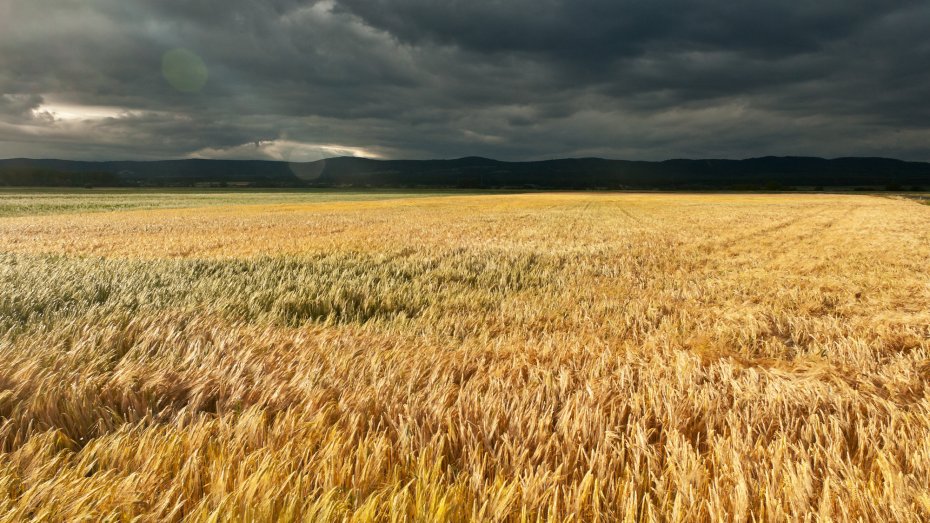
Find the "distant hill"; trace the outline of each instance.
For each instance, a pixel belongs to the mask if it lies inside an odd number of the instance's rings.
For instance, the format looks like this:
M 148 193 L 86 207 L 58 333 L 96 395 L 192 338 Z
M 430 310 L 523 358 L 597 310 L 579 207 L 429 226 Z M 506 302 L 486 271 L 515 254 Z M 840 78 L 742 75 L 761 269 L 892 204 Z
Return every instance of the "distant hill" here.
M 0 160 L 0 185 L 79 186 L 184 186 L 331 187 L 341 186 L 580 189 L 601 188 L 712 189 L 772 189 L 792 187 L 833 187 L 930 188 L 930 163 L 904 161 L 882 158 L 862 158 L 768 157 L 739 160 L 691 160 L 679 159 L 657 162 L 612 160 L 597 158 L 560 159 L 526 162 L 507 162 L 477 157 L 448 160 L 379 160 L 350 157 L 339 157 L 314 162 L 298 163 L 249 160 L 200 160 L 83 162 L 77 161 L 20 159 Z

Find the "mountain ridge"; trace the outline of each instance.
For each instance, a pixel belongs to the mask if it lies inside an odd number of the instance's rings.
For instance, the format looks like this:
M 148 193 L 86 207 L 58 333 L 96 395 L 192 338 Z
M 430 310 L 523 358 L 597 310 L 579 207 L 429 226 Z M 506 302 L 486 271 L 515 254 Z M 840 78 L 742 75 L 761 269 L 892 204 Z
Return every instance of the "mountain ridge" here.
M 749 188 L 867 186 L 876 187 L 930 186 L 930 163 L 878 157 L 842 157 L 830 159 L 806 156 L 767 156 L 743 159 L 697 159 L 675 158 L 661 161 L 621 160 L 598 158 L 558 158 L 529 161 L 505 161 L 475 156 L 452 159 L 415 160 L 389 160 L 342 156 L 307 162 L 289 162 L 270 160 L 189 159 L 126 161 L 93 161 L 17 158 L 0 160 L 0 185 L 150 186 L 226 185 L 266 187 L 335 187 L 340 186 L 583 189 L 653 188 L 660 189 L 688 188 L 731 189 Z

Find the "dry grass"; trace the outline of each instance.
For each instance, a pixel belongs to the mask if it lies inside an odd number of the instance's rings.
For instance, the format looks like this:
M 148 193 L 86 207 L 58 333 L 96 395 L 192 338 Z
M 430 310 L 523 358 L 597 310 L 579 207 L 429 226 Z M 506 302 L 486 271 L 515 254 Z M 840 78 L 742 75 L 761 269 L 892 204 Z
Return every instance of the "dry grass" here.
M 499 521 L 750 521 L 839 520 L 912 521 L 930 517 L 930 208 L 911 201 L 859 196 L 533 194 L 442 197 L 349 202 L 288 200 L 179 209 L 31 215 L 0 218 L 0 520 L 116 520 Z

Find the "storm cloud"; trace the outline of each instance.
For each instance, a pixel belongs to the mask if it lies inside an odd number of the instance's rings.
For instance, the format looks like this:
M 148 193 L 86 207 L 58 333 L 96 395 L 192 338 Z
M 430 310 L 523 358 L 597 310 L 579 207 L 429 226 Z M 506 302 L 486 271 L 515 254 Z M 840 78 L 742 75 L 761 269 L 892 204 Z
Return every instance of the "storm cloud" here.
M 581 156 L 639 159 L 746 157 L 766 155 L 881 156 L 930 161 L 930 36 L 930 3 L 915 1 L 827 0 L 803 3 L 778 1 L 506 0 L 275 0 L 259 2 L 252 0 L 0 0 L 0 157 L 48 157 L 76 159 L 267 158 L 301 161 L 339 155 L 397 158 L 431 158 L 479 155 L 512 160 Z

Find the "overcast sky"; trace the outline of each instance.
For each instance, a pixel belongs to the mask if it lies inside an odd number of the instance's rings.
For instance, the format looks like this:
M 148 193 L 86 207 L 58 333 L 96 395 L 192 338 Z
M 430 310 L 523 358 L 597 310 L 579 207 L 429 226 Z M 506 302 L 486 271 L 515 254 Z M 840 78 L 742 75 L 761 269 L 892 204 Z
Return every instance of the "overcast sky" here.
M 447 158 L 475 155 L 514 160 L 597 155 L 621 159 L 741 158 L 765 155 L 884 156 L 930 161 L 930 1 L 819 0 L 810 2 L 778 0 L 186 0 L 0 0 L 0 156 L 80 159 L 263 158 L 302 161 L 341 155 L 395 158 Z

